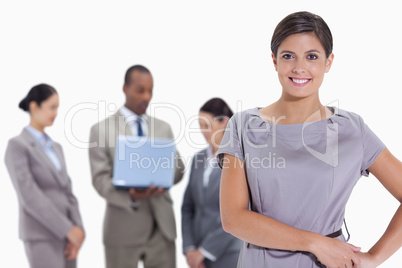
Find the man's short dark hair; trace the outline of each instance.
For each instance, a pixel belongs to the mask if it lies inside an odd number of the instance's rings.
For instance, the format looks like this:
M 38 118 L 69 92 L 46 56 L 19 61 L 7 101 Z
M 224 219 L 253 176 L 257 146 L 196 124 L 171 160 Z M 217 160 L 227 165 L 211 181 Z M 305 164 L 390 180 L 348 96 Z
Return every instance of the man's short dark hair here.
M 130 81 L 131 73 L 135 71 L 138 71 L 144 73 L 151 73 L 148 68 L 144 67 L 146 66 L 138 65 L 134 65 L 127 69 L 124 80 L 125 85 L 129 85 Z

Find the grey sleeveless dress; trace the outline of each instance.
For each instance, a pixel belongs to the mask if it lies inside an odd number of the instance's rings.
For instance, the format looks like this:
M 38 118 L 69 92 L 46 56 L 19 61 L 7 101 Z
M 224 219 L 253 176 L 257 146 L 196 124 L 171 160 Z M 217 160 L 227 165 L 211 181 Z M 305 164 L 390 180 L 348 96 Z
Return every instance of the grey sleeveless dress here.
M 338 231 L 342 226 L 344 218 L 345 207 L 353 188 L 360 177 L 369 175 L 367 170 L 385 147 L 381 141 L 369 128 L 357 114 L 332 107 L 327 107 L 334 112 L 330 118 L 314 122 L 284 125 L 271 123 L 261 118 L 256 108 L 237 113 L 230 119 L 217 154 L 218 162 L 222 166 L 223 154 L 229 154 L 235 156 L 245 163 L 246 176 L 250 194 L 250 202 L 249 209 L 282 222 L 293 227 L 325 235 Z M 312 253 L 304 252 L 294 252 L 264 248 L 244 241 L 239 257 L 238 268 L 260 268 L 298 268 L 323 267 Z M 345 241 L 345 236 L 341 235 L 337 238 Z

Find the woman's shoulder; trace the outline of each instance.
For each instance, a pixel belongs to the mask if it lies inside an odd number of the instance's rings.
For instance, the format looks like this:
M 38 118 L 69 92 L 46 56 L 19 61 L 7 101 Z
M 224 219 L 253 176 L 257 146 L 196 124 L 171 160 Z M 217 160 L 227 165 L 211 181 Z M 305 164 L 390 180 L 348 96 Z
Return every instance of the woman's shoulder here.
M 254 108 L 250 108 L 243 110 L 234 113 L 233 116 L 250 116 L 250 115 L 252 116 L 260 114 L 258 113 L 258 109 L 259 111 L 260 107 L 252 107 Z
M 24 128 L 19 135 L 17 135 L 9 139 L 8 144 L 8 146 L 23 148 L 24 147 L 29 147 L 33 144 L 35 143 L 35 138 Z M 53 145 L 62 149 L 62 147 L 60 143 L 51 138 Z
M 249 120 L 255 118 L 260 118 L 259 113 L 258 111 L 259 107 L 253 107 L 255 108 L 251 108 L 247 109 L 237 112 L 236 111 L 230 119 L 230 121 L 231 121 L 241 125 L 246 123 Z
M 362 117 L 358 114 L 354 112 L 346 110 L 341 109 L 336 107 L 334 115 L 335 116 L 338 118 L 340 122 L 343 121 L 350 127 L 355 127 L 361 129 L 364 122 Z
M 21 151 L 25 151 L 29 146 L 29 140 L 27 136 L 25 135 L 28 134 L 23 132 L 27 130 L 23 130 L 20 134 L 13 137 L 8 140 L 7 149 L 7 151 L 15 151 L 13 150 Z
M 254 107 L 234 113 L 230 119 L 231 125 L 241 128 L 247 124 L 263 124 L 264 121 L 259 114 L 259 107 Z M 337 121 L 338 123 L 342 122 L 344 125 L 348 125 L 352 127 L 362 128 L 364 122 L 361 116 L 354 112 L 347 110 L 341 109 L 337 107 L 331 107 L 331 110 L 335 113 L 328 119 L 332 121 Z
M 27 143 L 29 139 L 28 140 L 27 134 L 29 134 L 25 128 L 23 128 L 21 132 L 17 135 L 16 135 L 9 139 L 9 143 L 25 144 Z

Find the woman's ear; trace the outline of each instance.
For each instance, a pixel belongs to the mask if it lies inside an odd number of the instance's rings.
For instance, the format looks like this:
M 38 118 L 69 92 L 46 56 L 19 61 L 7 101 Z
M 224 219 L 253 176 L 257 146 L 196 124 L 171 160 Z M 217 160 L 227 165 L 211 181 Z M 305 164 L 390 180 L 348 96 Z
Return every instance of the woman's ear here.
M 225 129 L 227 125 L 230 118 L 227 116 L 226 115 L 222 121 L 222 124 L 224 124 Z
M 39 107 L 37 103 L 35 101 L 31 101 L 29 104 L 29 109 L 30 113 L 37 111 Z
M 332 65 L 334 59 L 334 55 L 332 52 L 327 59 L 326 62 L 325 72 L 328 73 Z
M 277 61 L 275 56 L 274 53 L 271 53 L 271 55 L 276 72 L 277 70 Z

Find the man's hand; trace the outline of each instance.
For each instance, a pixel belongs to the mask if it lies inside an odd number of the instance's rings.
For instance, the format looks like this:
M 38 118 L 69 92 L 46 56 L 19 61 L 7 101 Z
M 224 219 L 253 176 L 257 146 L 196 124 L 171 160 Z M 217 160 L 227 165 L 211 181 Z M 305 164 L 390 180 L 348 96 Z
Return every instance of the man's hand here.
M 79 248 L 75 246 L 75 245 L 68 241 L 65 250 L 65 257 L 67 261 L 78 259 L 77 258 L 79 250 Z
M 167 192 L 161 187 L 157 188 L 153 185 L 150 186 L 150 187 L 144 190 L 140 190 L 132 188 L 129 189 L 129 191 L 132 201 L 136 202 L 139 201 L 146 199 L 159 194 Z

